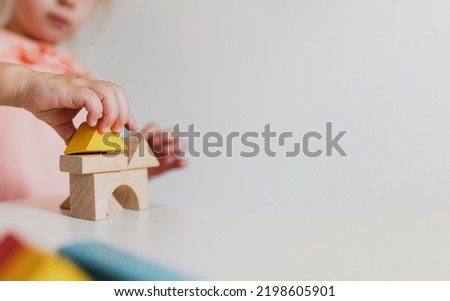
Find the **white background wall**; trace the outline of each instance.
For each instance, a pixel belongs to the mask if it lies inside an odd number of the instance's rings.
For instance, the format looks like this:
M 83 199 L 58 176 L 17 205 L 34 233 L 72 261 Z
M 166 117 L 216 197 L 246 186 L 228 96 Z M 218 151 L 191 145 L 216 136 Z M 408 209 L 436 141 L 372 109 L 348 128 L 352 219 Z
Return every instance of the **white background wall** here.
M 191 207 L 211 207 L 227 210 L 280 210 L 299 211 L 318 210 L 334 214 L 385 211 L 450 211 L 450 142 L 450 1 L 388 0 L 295 0 L 168 0 L 160 1 L 129 0 L 117 1 L 109 22 L 99 37 L 83 39 L 78 45 L 82 61 L 104 78 L 118 83 L 126 88 L 137 120 L 141 125 L 151 120 L 167 127 L 179 122 L 185 126 L 194 122 L 198 129 L 218 131 L 225 134 L 232 131 L 261 131 L 269 121 L 275 130 L 295 132 L 297 138 L 307 131 L 324 131 L 326 121 L 333 121 L 335 129 L 350 131 L 341 141 L 349 157 L 291 158 L 269 158 L 263 155 L 253 159 L 237 158 L 189 158 L 189 168 L 165 175 L 151 183 L 152 202 Z
M 333 121 L 336 131 L 349 130 L 341 142 L 349 157 L 292 158 L 260 156 L 256 158 L 190 158 L 188 169 L 173 172 L 151 182 L 151 210 L 140 212 L 129 211 L 96 224 L 63 216 L 56 205 L 64 199 L 33 200 L 40 209 L 21 207 L 22 201 L 0 203 L 0 229 L 13 229 L 41 245 L 53 249 L 86 239 L 109 243 L 193 277 L 221 280 L 449 280 L 450 270 L 450 159 L 449 153 L 450 121 L 450 2 L 409 0 L 270 0 L 117 0 L 109 25 L 100 36 L 84 36 L 78 43 L 82 61 L 103 77 L 126 87 L 139 124 L 153 119 L 165 127 L 180 122 L 185 126 L 194 122 L 202 131 L 260 131 L 268 121 L 278 131 L 294 131 L 297 138 L 308 131 L 324 131 L 325 121 Z M 51 211 L 43 210 L 47 203 Z

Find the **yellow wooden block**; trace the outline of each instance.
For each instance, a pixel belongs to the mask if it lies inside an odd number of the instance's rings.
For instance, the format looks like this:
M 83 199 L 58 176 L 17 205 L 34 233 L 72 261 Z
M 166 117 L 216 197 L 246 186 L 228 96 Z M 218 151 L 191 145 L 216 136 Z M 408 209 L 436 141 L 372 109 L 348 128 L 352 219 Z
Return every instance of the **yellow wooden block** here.
M 0 268 L 0 281 L 22 281 L 26 280 L 47 281 L 61 280 L 64 281 L 79 281 L 90 280 L 90 277 L 73 263 L 65 258 L 58 256 L 59 255 L 48 254 L 36 249 L 31 248 L 27 246 L 20 246 L 10 257 L 6 263 Z
M 46 255 L 35 269 L 31 273 L 26 276 L 26 280 L 39 281 L 85 281 L 90 280 L 90 277 L 73 263 L 67 259 L 56 255 Z
M 80 126 L 69 143 L 64 153 L 64 154 L 68 155 L 72 154 L 91 153 L 114 152 L 119 151 L 123 151 L 128 150 L 124 142 L 119 133 L 113 132 L 111 131 L 102 135 L 96 128 L 90 126 L 85 122 L 80 125 Z
M 25 246 L 19 246 L 14 252 L 8 259 L 0 268 L 0 281 L 18 281 L 25 280 L 27 276 L 31 273 L 44 257 L 43 253 Z

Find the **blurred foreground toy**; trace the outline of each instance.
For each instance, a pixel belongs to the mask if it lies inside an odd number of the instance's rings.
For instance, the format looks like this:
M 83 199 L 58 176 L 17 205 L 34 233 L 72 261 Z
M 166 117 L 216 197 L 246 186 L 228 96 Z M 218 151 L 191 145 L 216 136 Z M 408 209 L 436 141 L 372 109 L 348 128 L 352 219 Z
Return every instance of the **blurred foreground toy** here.
M 25 243 L 14 234 L 7 234 L 0 242 L 0 281 L 22 281 L 26 280 L 47 281 L 71 281 L 90 280 L 113 281 L 174 281 L 183 280 L 180 276 L 156 264 L 149 262 L 117 248 L 98 242 L 89 242 L 69 245 L 60 249 L 58 255 L 40 250 Z
M 111 246 L 96 242 L 87 242 L 64 247 L 60 250 L 60 254 L 68 258 L 81 267 L 96 280 L 109 281 L 176 281 L 183 280 L 181 277 L 166 269 Z
M 79 128 L 65 150 L 65 155 L 60 156 L 60 170 L 70 174 L 70 197 L 62 204 L 61 208 L 70 210 L 70 216 L 94 221 L 103 219 L 110 215 L 123 211 L 123 208 L 137 210 L 142 210 L 148 208 L 148 195 L 147 168 L 159 166 L 159 162 L 151 150 L 144 138 L 132 137 L 127 138 L 126 143 L 120 138 L 118 133 L 110 132 L 102 135 L 94 128 L 83 123 Z
M 32 280 L 41 281 L 62 280 L 66 281 L 77 280 L 90 280 L 90 278 L 83 270 L 79 268 L 73 263 L 67 259 L 56 254 L 47 253 L 36 248 L 26 245 L 18 238 L 12 234 L 7 234 L 0 243 L 0 281 L 15 281 Z

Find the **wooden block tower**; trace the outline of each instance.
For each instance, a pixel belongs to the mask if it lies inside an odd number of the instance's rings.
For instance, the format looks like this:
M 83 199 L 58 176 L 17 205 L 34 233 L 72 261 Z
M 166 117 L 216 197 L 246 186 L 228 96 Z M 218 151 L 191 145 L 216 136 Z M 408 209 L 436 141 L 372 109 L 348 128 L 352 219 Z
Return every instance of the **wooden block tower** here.
M 156 167 L 159 163 L 144 138 L 132 137 L 128 138 L 126 143 L 120 138 L 118 133 L 110 132 L 102 135 L 95 129 L 83 123 L 77 131 L 67 147 L 65 154 L 60 157 L 60 170 L 70 174 L 70 196 L 60 207 L 69 210 L 71 216 L 94 221 L 104 219 L 109 215 L 123 211 L 123 208 L 137 210 L 142 210 L 148 208 L 148 193 L 147 168 Z

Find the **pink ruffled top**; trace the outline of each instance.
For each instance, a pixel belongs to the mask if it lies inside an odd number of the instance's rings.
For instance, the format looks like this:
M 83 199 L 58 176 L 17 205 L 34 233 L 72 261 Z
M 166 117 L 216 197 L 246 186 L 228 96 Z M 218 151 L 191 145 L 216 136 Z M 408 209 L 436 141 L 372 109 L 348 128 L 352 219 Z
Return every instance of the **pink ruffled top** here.
M 69 194 L 68 175 L 59 171 L 59 157 L 63 152 L 65 148 L 64 142 L 52 128 L 23 109 L 4 106 L 0 106 L 0 137 L 1 141 L 0 154 L 0 200 L 12 199 L 28 197 L 42 197 L 54 195 L 64 196 Z M 77 65 L 75 56 L 64 52 L 51 45 L 37 42 L 4 29 L 0 29 L 0 61 L 24 65 L 36 71 L 63 74 L 91 74 L 88 70 Z

